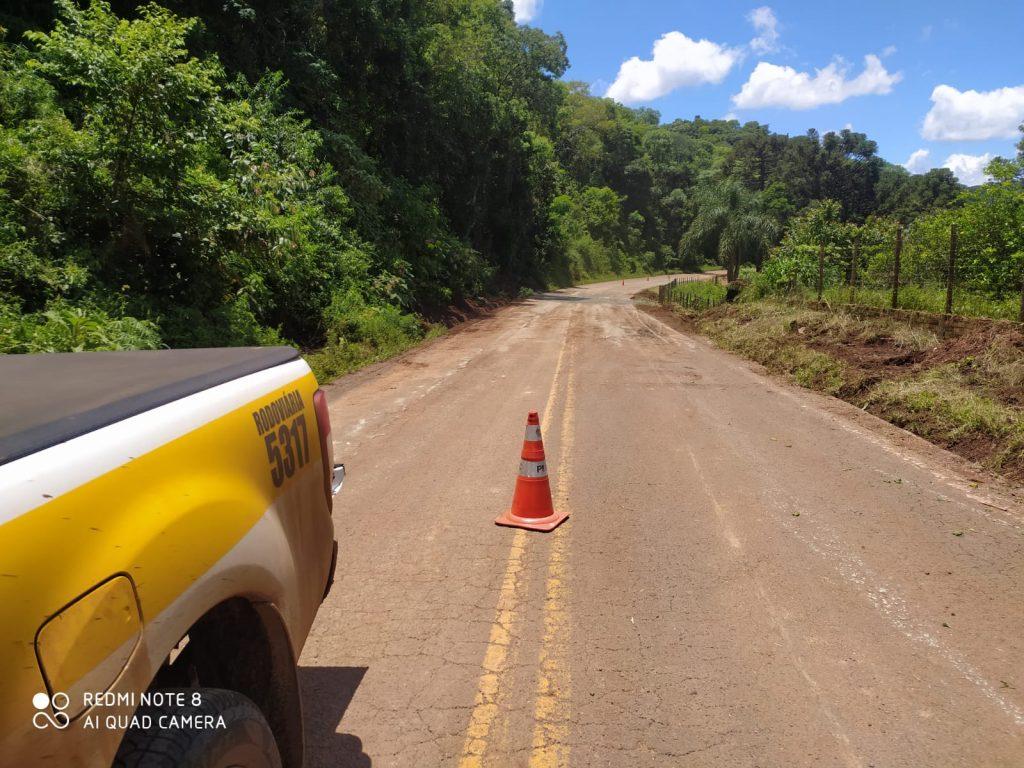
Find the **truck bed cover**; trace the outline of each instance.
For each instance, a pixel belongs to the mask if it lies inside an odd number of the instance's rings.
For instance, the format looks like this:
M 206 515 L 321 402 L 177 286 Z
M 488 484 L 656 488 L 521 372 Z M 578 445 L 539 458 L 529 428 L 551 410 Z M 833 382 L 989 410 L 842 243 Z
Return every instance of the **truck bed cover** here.
M 129 417 L 225 382 L 297 359 L 299 354 L 294 348 L 281 346 L 111 352 L 92 352 L 22 355 L 0 355 L 0 465 Z

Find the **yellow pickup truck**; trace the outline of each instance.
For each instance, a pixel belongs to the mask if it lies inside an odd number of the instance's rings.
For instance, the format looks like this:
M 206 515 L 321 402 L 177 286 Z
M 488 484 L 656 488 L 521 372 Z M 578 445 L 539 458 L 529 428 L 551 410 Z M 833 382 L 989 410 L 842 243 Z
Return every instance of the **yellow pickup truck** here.
M 335 466 L 326 399 L 309 368 L 293 349 L 281 347 L 0 356 L 0 766 L 209 766 L 302 766 L 303 736 L 296 661 L 317 611 L 332 582 L 337 553 L 331 516 L 332 498 L 342 484 L 344 467 Z

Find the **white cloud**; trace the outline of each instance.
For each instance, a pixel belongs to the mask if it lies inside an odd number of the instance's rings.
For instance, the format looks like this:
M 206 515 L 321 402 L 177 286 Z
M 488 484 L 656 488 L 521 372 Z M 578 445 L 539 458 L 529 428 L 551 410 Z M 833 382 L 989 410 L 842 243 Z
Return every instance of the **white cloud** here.
M 853 79 L 847 79 L 848 67 L 843 60 L 837 59 L 824 68 L 816 70 L 813 76 L 806 72 L 798 72 L 791 67 L 759 62 L 738 94 L 731 98 L 737 108 L 778 107 L 798 110 L 809 109 L 826 104 L 836 104 L 852 97 L 873 94 L 889 94 L 894 85 L 902 79 L 902 73 L 891 73 L 886 70 L 878 56 L 868 54 L 865 58 L 865 69 Z
M 521 23 L 526 23 L 534 19 L 540 12 L 543 0 L 513 0 L 514 13 L 516 22 Z
M 942 166 L 951 170 L 956 175 L 960 182 L 968 186 L 975 186 L 991 179 L 984 172 L 984 168 L 990 163 L 994 156 L 989 153 L 985 153 L 981 155 L 951 154 Z
M 923 173 L 931 168 L 931 163 L 929 162 L 930 150 L 922 148 L 914 151 L 903 165 L 904 168 L 912 174 Z
M 750 47 L 753 52 L 759 54 L 764 54 L 777 51 L 779 34 L 778 27 L 778 21 L 771 7 L 762 6 L 753 10 L 747 15 L 747 19 L 754 27 L 758 34 L 750 43 Z
M 680 87 L 720 83 L 741 57 L 741 51 L 703 39 L 696 41 L 677 31 L 673 31 L 664 35 L 654 43 L 651 59 L 643 60 L 635 56 L 621 64 L 617 77 L 604 95 L 626 104 L 648 101 L 658 98 Z
M 922 137 L 931 140 L 984 140 L 996 138 L 1012 138 L 1017 136 L 1018 127 L 1024 120 L 1024 86 L 1008 87 L 982 92 L 972 90 L 962 91 L 944 84 L 935 87 L 931 96 L 932 106 L 925 118 L 921 132 Z
M 880 57 L 885 58 L 892 56 L 899 50 L 895 45 L 889 45 L 882 52 Z

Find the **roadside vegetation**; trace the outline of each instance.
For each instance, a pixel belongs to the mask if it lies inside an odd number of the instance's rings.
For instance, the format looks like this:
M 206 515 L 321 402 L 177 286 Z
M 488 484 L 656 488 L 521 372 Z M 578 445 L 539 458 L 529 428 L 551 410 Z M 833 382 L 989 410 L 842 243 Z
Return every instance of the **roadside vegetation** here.
M 756 122 L 692 119 L 662 123 L 654 109 L 630 109 L 591 94 L 585 84 L 560 80 L 569 65 L 564 38 L 514 23 L 511 4 L 497 0 L 432 0 L 414 4 L 245 0 L 227 3 L 58 1 L 14 4 L 0 14 L 0 352 L 211 345 L 292 343 L 313 352 L 323 371 L 339 372 L 408 347 L 481 298 L 608 277 L 619 278 L 725 262 L 734 276 L 743 263 L 763 264 L 793 220 L 817 199 L 839 199 L 841 220 L 860 223 L 872 216 L 914 217 L 955 203 L 962 188 L 947 170 L 914 176 L 878 157 L 874 141 L 855 131 L 785 137 Z
M 971 317 L 984 317 L 1018 321 L 1020 314 L 1020 298 L 1016 295 L 999 298 L 981 293 L 961 291 L 954 295 L 953 314 Z M 892 289 L 872 288 L 860 288 L 853 290 L 846 286 L 830 286 L 823 291 L 823 300 L 831 305 L 852 304 L 880 308 L 890 308 L 892 301 Z M 934 284 L 921 286 L 915 285 L 901 285 L 898 304 L 900 309 L 940 314 L 945 311 L 946 292 L 943 287 Z M 789 293 L 791 297 L 800 297 L 808 301 L 816 299 L 813 289 L 805 287 L 798 292 Z
M 1024 330 L 1015 324 L 978 322 L 961 334 L 942 339 L 935 329 L 885 317 L 859 317 L 845 310 L 820 310 L 770 298 L 695 311 L 675 304 L 671 310 L 687 324 L 714 340 L 719 346 L 753 360 L 807 388 L 841 398 L 944 447 L 1018 480 L 1024 478 Z
M 684 306 L 705 306 L 709 307 L 726 301 L 727 289 L 725 285 L 705 280 L 703 281 L 683 282 L 677 285 L 672 296 L 671 300 Z
M 1024 139 L 1015 160 L 996 159 L 989 166 L 993 181 L 960 193 L 950 206 L 917 216 L 908 223 L 895 217 L 872 215 L 861 221 L 844 219 L 840 202 L 828 199 L 815 201 L 791 220 L 780 242 L 744 281 L 746 299 L 774 296 L 801 299 L 822 299 L 833 305 L 843 303 L 1005 319 L 1024 320 Z M 947 308 L 947 291 L 951 291 L 951 302 Z
M 726 244 L 724 233 L 718 249 L 723 263 L 729 264 L 738 298 L 733 305 L 714 307 L 722 288 L 707 284 L 682 283 L 665 297 L 675 312 L 724 348 L 752 359 L 806 387 L 840 397 L 921 436 L 1019 480 L 1024 477 L 1024 326 L 1000 321 L 1024 319 L 1024 139 L 1015 160 L 997 159 L 988 166 L 991 182 L 958 193 L 945 204 L 927 210 L 877 211 L 862 217 L 848 215 L 845 202 L 828 198 L 814 200 L 789 220 L 776 245 L 766 247 L 754 225 L 743 225 L 747 237 L 732 237 L 745 247 Z M 870 316 L 857 308 L 914 310 L 932 315 L 913 319 L 898 314 Z M 978 318 L 975 322 L 940 321 L 949 314 Z M 749 215 L 740 204 L 730 218 L 734 223 Z

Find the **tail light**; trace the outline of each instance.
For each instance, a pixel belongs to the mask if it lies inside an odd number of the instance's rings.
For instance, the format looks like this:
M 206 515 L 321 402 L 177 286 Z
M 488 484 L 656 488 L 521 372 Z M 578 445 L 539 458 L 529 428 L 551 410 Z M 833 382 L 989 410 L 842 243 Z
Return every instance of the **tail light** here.
M 340 465 L 336 467 L 334 463 L 334 450 L 331 432 L 331 424 L 326 395 L 322 389 L 317 389 L 313 397 L 313 404 L 317 422 L 324 476 L 324 490 L 329 510 L 333 505 L 333 496 L 336 491 L 334 487 L 336 483 L 340 489 L 340 481 L 344 476 L 344 467 Z

